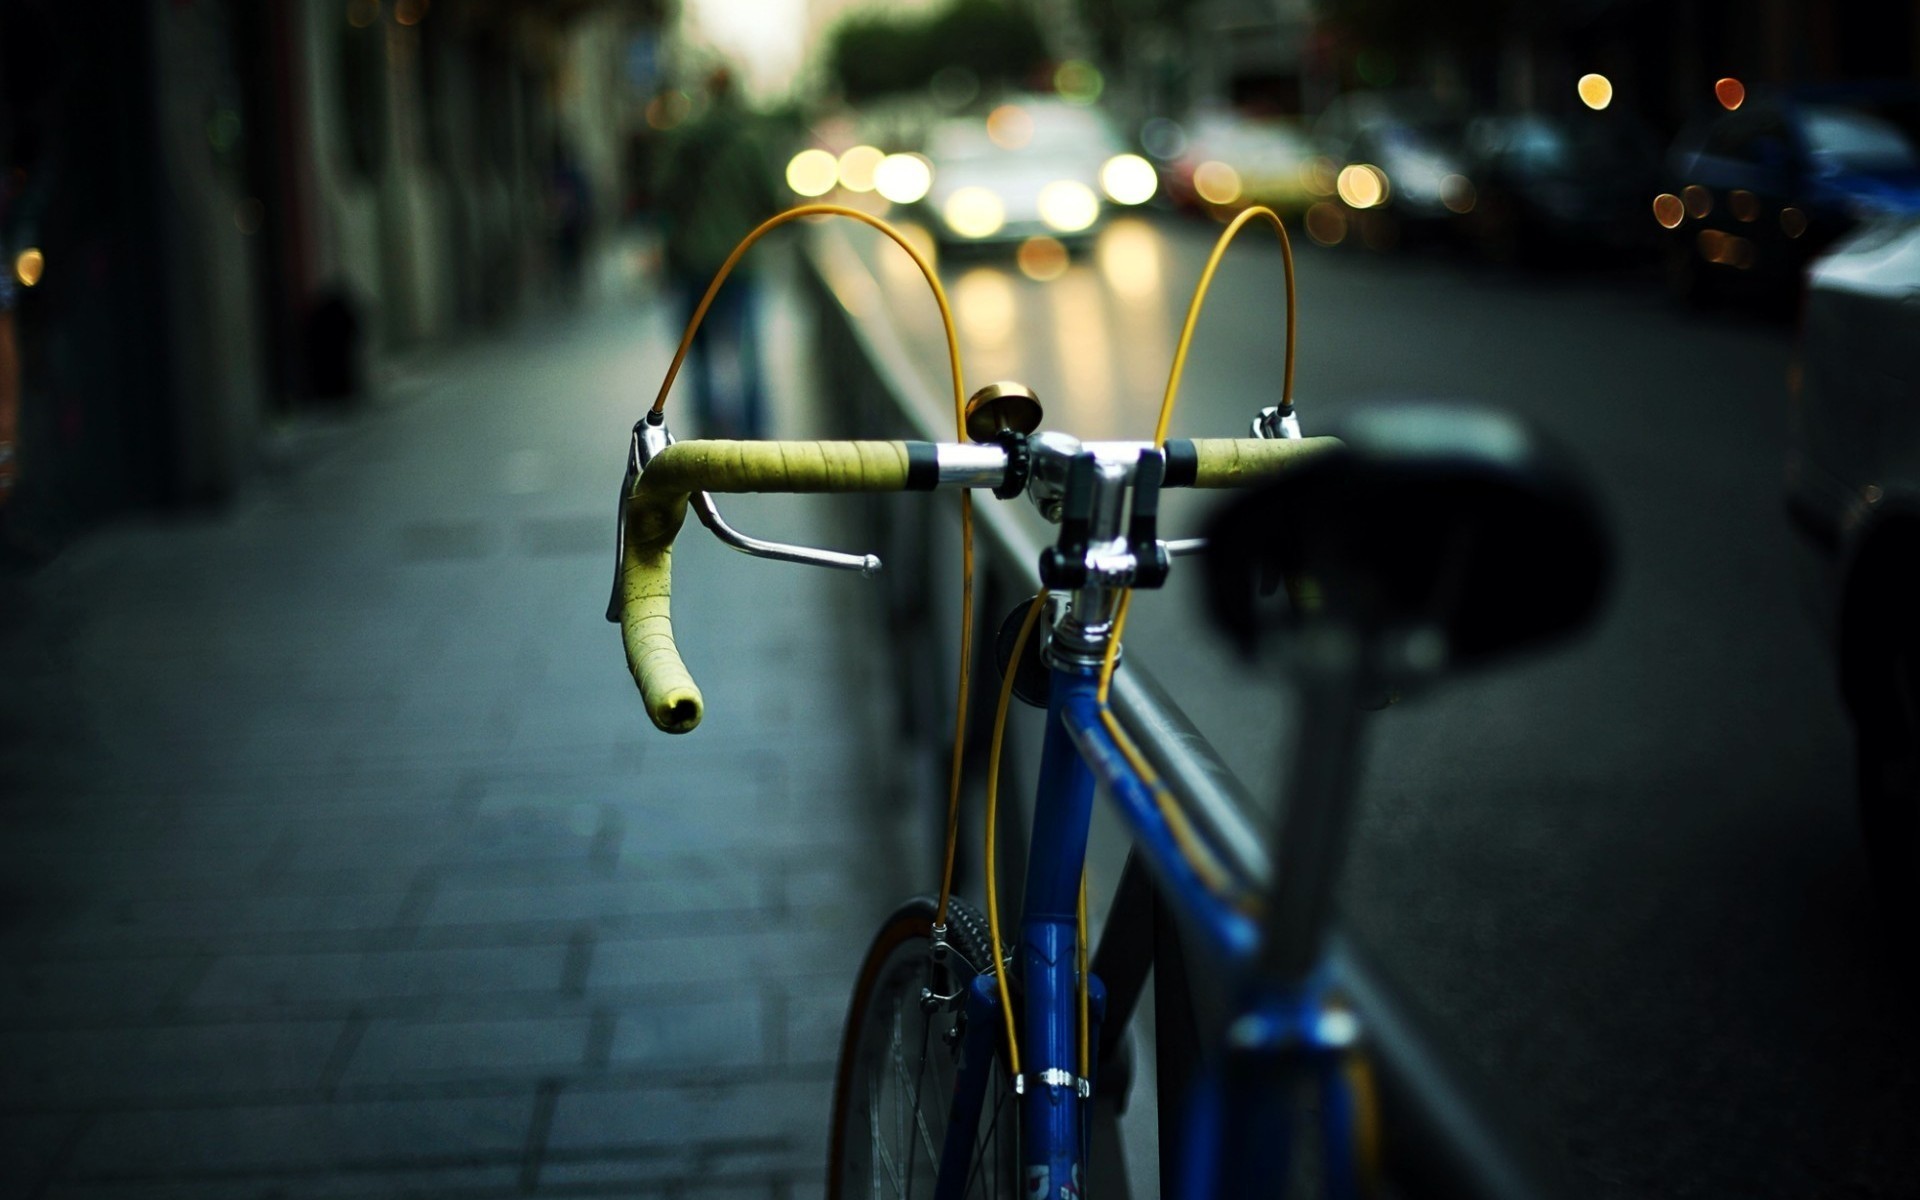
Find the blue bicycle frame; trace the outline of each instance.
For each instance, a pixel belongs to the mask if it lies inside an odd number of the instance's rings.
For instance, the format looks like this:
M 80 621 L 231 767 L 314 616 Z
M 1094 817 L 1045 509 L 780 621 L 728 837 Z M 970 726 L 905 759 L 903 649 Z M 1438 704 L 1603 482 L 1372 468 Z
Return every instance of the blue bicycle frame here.
M 1095 792 L 1103 785 L 1115 802 L 1165 901 L 1176 911 L 1199 962 L 1233 980 L 1233 1013 L 1223 1045 L 1209 1046 L 1183 1105 L 1186 1131 L 1179 1145 L 1161 1148 L 1178 1166 L 1179 1194 L 1188 1197 L 1278 1195 L 1288 1177 L 1295 1089 L 1311 1083 L 1322 1096 L 1323 1180 L 1328 1196 L 1357 1197 L 1362 1187 L 1354 1153 L 1356 1106 L 1346 1067 L 1353 1042 L 1353 1020 L 1327 1005 L 1321 972 L 1291 980 L 1262 969 L 1260 929 L 1248 915 L 1208 886 L 1177 845 L 1151 789 L 1115 743 L 1101 718 L 1096 667 L 1056 661 L 1052 671 L 1015 969 L 1024 1075 L 1018 1079 L 1024 1195 L 1035 1200 L 1076 1200 L 1084 1194 L 1090 1103 L 1095 1081 L 1079 1077 L 1076 938 L 1079 891 Z M 968 1185 L 969 1153 L 1004 1027 L 995 980 L 982 974 L 967 997 L 966 1031 L 935 1197 L 960 1200 Z M 1090 981 L 1090 1043 L 1099 1044 L 1106 992 L 1097 976 Z M 1229 1179 L 1218 1168 L 1222 1161 L 1235 1164 Z

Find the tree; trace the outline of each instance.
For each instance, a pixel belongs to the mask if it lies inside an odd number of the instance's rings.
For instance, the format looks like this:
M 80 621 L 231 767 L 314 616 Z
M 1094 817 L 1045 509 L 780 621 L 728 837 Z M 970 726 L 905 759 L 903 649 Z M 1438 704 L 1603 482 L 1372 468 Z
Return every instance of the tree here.
M 983 82 L 1022 80 L 1047 58 L 1044 37 L 1027 8 L 998 0 L 955 0 L 942 10 L 898 16 L 874 12 L 855 14 L 841 20 L 829 36 L 828 69 L 846 99 L 856 102 L 923 88 L 936 73 L 949 67 L 967 71 Z

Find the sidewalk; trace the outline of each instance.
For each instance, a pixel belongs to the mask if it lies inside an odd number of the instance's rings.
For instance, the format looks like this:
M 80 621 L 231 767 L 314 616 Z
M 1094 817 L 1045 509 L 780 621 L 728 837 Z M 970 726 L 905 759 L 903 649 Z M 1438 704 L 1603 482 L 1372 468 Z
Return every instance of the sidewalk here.
M 603 610 L 611 578 L 613 503 L 630 423 L 650 400 L 672 350 L 657 305 L 633 302 L 444 352 L 391 384 L 382 403 L 227 514 L 136 522 L 97 534 L 33 577 L 0 582 L 0 1195 L 54 1198 L 584 1195 L 806 1197 L 820 1188 L 832 1068 L 846 988 L 871 927 L 899 896 L 930 881 L 908 874 L 879 745 L 889 732 L 860 578 L 750 560 L 718 546 L 691 521 L 675 563 L 680 643 L 710 706 L 702 729 L 674 740 L 648 726 Z M 728 517 L 755 535 L 844 545 L 826 503 L 734 503 Z M 817 432 L 785 372 L 776 431 Z M 797 315 L 785 302 L 769 306 L 789 364 Z

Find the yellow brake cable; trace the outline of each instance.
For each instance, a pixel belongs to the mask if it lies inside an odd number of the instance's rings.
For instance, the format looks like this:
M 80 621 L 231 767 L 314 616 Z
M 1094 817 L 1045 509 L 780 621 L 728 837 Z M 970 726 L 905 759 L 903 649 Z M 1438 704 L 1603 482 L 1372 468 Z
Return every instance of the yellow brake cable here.
M 1148 786 L 1177 846 L 1206 885 L 1218 894 L 1226 893 L 1232 885 L 1231 876 L 1199 835 L 1148 762 L 1118 722 L 1109 705 L 1110 686 L 1132 597 L 1131 588 L 1123 591 L 1102 665 L 1096 697 L 1103 725 L 1136 772 Z M 1282 251 L 1286 298 L 1286 331 L 1283 365 L 1282 406 L 1291 406 L 1296 332 L 1296 295 L 1293 254 L 1284 225 L 1273 209 L 1253 205 L 1241 211 L 1222 232 L 1208 258 L 1195 289 L 1176 348 L 1155 431 L 1155 447 L 1165 446 L 1190 344 L 1211 283 L 1228 246 L 1244 226 L 1257 219 L 1265 219 L 1274 227 Z
M 697 331 L 720 288 L 744 254 L 769 231 L 803 217 L 845 216 L 875 228 L 896 243 L 911 259 L 933 291 L 940 312 L 947 343 L 958 441 L 966 442 L 965 399 L 958 336 L 948 297 L 931 264 L 896 227 L 880 218 L 848 206 L 826 203 L 798 205 L 765 220 L 738 243 L 708 285 L 690 319 L 651 409 L 660 414 Z M 970 686 L 973 637 L 974 550 L 972 492 L 963 488 L 961 498 L 963 571 L 960 650 L 955 728 L 952 751 L 943 874 L 934 926 L 945 927 L 952 886 Z
M 1118 603 L 1113 630 L 1102 663 L 1096 697 L 1103 726 L 1147 786 L 1183 855 L 1210 890 L 1223 895 L 1233 886 L 1231 876 L 1192 825 L 1141 752 L 1119 724 L 1108 703 L 1111 683 L 1133 590 L 1124 589 Z M 1278 236 L 1283 256 L 1286 297 L 1286 326 L 1282 403 L 1290 406 L 1296 331 L 1294 262 L 1289 238 L 1278 215 L 1265 206 L 1252 206 L 1239 213 L 1217 239 L 1193 294 L 1177 345 L 1155 432 L 1155 447 L 1164 447 L 1189 347 L 1211 282 L 1228 245 L 1246 224 L 1261 217 L 1271 222 Z M 1026 615 L 1002 683 L 988 765 L 984 855 L 990 939 L 1008 1040 L 1010 1073 L 1019 1076 L 1019 1054 L 1009 990 L 1002 964 L 1002 942 L 999 930 L 995 846 L 999 767 L 1014 672 L 1049 593 L 1044 588 L 1035 598 Z M 1077 943 L 1080 1079 L 1090 1079 L 1090 980 L 1087 963 L 1087 869 L 1083 862 L 1077 914 Z M 949 838 L 949 872 L 953 847 Z

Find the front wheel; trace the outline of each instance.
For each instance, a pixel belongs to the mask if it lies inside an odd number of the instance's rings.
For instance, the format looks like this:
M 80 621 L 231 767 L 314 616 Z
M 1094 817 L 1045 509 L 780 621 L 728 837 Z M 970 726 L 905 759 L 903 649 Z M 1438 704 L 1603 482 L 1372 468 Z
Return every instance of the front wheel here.
M 933 1197 L 957 1073 L 958 1039 L 953 1036 L 960 1011 L 945 1005 L 926 1012 L 922 1006 L 936 903 L 922 896 L 904 904 L 881 926 L 861 967 L 850 1003 L 837 1072 L 829 1147 L 827 1197 L 831 1200 L 878 1197 Z M 962 1195 L 969 1197 L 1018 1196 L 1018 1113 L 1010 1085 L 996 1061 L 992 1071 Z M 952 980 L 963 996 L 992 959 L 985 917 L 956 898 L 948 906 L 948 939 L 954 962 Z

